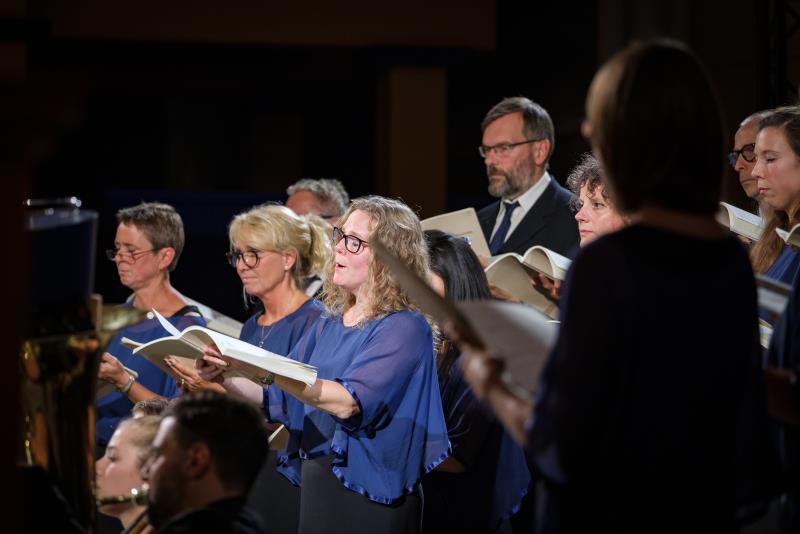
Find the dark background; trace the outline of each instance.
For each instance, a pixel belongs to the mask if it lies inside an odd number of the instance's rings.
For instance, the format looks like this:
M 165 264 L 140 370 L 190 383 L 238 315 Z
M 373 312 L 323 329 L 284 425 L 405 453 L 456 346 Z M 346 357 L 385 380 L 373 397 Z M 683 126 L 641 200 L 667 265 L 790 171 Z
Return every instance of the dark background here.
M 185 0 L 118 2 L 103 0 L 5 0 L 0 3 L 0 167 L 4 263 L 1 294 L 5 304 L 0 334 L 7 357 L 17 356 L 27 328 L 31 288 L 41 286 L 36 271 L 55 276 L 86 258 L 66 245 L 29 263 L 22 199 L 75 195 L 100 215 L 97 250 L 112 246 L 116 210 L 143 200 L 172 202 L 184 217 L 188 244 L 172 281 L 180 291 L 234 317 L 244 319 L 238 278 L 224 262 L 227 223 L 235 213 L 266 200 L 282 200 L 286 186 L 302 177 L 339 177 L 354 196 L 372 192 L 405 198 L 423 217 L 465 206 L 487 204 L 485 171 L 477 152 L 482 116 L 500 98 L 523 94 L 547 107 L 557 127 L 552 173 L 562 181 L 586 145 L 579 133 L 585 92 L 597 66 L 633 39 L 668 35 L 691 45 L 705 64 L 718 89 L 731 137 L 741 119 L 754 111 L 797 101 L 800 76 L 800 0 L 618 0 L 527 2 L 451 0 L 371 0 L 280 2 L 265 0 Z M 9 430 L 0 442 L 0 478 L 6 486 L 0 510 L 11 532 L 22 510 L 16 473 L 20 434 Z M 120 302 L 127 294 L 101 252 L 97 257 L 95 289 L 109 302 Z M 6 427 L 12 429 L 20 400 L 17 374 L 0 374 L 0 402 L 12 416 Z M 725 198 L 745 207 L 745 200 L 732 171 L 725 175 Z
M 541 103 L 553 116 L 557 137 L 550 171 L 562 182 L 581 153 L 589 149 L 579 132 L 586 90 L 598 65 L 633 38 L 669 35 L 688 43 L 705 62 L 719 90 L 731 136 L 738 122 L 752 111 L 795 100 L 799 59 L 797 32 L 781 37 L 775 25 L 792 29 L 791 2 L 733 0 L 729 2 L 488 2 L 306 2 L 291 6 L 270 2 L 138 2 L 135 8 L 116 6 L 114 2 L 41 0 L 18 3 L 24 11 L 6 20 L 12 42 L 25 47 L 21 74 L 43 130 L 29 158 L 25 197 L 46 198 L 74 195 L 100 214 L 98 252 L 113 244 L 115 210 L 146 200 L 172 203 L 184 217 L 187 245 L 171 281 L 181 292 L 240 320 L 245 318 L 238 278 L 224 262 L 228 223 L 234 214 L 264 201 L 285 199 L 285 187 L 303 176 L 341 178 L 352 196 L 373 193 L 402 197 L 424 217 L 452 209 L 489 204 L 483 164 L 477 153 L 482 116 L 504 96 L 525 95 Z M 109 302 L 122 301 L 129 292 L 118 283 L 114 266 L 98 253 L 95 289 Z M 746 205 L 733 172 L 726 176 L 725 198 Z

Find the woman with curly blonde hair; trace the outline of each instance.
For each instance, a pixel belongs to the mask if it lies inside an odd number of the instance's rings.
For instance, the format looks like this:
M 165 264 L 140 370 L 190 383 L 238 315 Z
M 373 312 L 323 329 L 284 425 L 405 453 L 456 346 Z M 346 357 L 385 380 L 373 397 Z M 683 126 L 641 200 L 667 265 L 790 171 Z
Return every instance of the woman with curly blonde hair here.
M 439 394 L 431 330 L 425 318 L 415 309 L 381 262 L 373 254 L 370 241 L 378 235 L 387 248 L 421 277 L 427 277 L 428 261 L 425 239 L 417 216 L 402 202 L 373 195 L 354 200 L 333 231 L 335 257 L 328 267 L 324 295 L 328 311 L 289 355 L 318 368 L 318 378 L 312 386 L 277 375 L 264 403 L 269 420 L 285 424 L 290 434 L 286 450 L 278 454 L 279 472 L 301 487 L 299 533 L 334 532 L 419 532 L 422 507 L 420 478 L 449 456 L 449 442 Z

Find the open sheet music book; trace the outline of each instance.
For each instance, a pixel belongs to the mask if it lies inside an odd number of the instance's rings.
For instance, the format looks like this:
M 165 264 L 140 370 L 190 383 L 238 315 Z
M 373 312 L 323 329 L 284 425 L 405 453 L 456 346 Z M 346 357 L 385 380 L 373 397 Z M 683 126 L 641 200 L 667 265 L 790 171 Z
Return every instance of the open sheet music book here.
M 542 246 L 536 245 L 526 250 L 523 255 L 515 253 L 507 253 L 496 256 L 492 258 L 492 263 L 506 257 L 510 257 L 516 260 L 526 269 L 530 272 L 542 274 L 554 280 L 559 280 L 563 281 L 571 264 L 571 260 L 553 251 Z
M 720 202 L 720 208 L 717 214 L 717 221 L 724 226 L 728 228 L 733 232 L 743 236 L 751 241 L 755 242 L 759 240 L 762 234 L 764 224 L 761 217 L 750 212 L 724 202 Z
M 263 385 L 268 372 L 294 379 L 310 385 L 316 381 L 316 368 L 312 366 L 270 352 L 256 346 L 224 334 L 197 325 L 189 326 L 181 332 L 154 310 L 153 312 L 164 327 L 172 335 L 141 344 L 123 337 L 122 344 L 132 349 L 133 353 L 144 357 L 162 369 L 169 371 L 163 360 L 167 356 L 174 356 L 194 360 L 202 357 L 205 346 L 213 346 L 223 355 L 237 361 L 234 369 L 235 373 Z
M 553 301 L 550 296 L 532 285 L 529 272 L 517 258 L 518 255 L 504 254 L 494 258 L 485 271 L 489 284 L 497 287 L 509 293 L 518 299 L 535 308 L 551 318 L 557 318 L 559 310 L 557 302 Z
M 443 214 L 425 219 L 421 221 L 423 231 L 428 230 L 439 230 L 451 233 L 455 235 L 466 239 L 476 254 L 483 257 L 491 257 L 489 247 L 483 234 L 477 214 L 474 208 L 466 208 L 461 210 Z
M 784 310 L 787 304 L 792 291 L 792 286 L 762 275 L 755 275 L 756 280 L 758 300 L 758 305 L 766 310 L 772 317 L 774 321 Z
M 493 355 L 505 361 L 509 383 L 522 388 L 530 394 L 537 388 L 540 375 L 558 334 L 558 324 L 537 310 L 525 305 L 494 300 L 484 300 L 452 302 L 441 297 L 425 282 L 385 248 L 379 240 L 373 239 L 371 244 L 376 255 L 385 264 L 399 284 L 424 313 L 440 324 L 451 323 L 467 343 L 486 350 Z
M 758 323 L 759 325 L 759 332 L 760 344 L 763 349 L 768 349 L 771 339 L 773 332 L 773 327 L 767 322 L 760 318 L 759 319 Z
M 793 226 L 789 231 L 784 230 L 780 228 L 776 228 L 776 231 L 783 241 L 790 245 L 800 248 L 800 224 Z

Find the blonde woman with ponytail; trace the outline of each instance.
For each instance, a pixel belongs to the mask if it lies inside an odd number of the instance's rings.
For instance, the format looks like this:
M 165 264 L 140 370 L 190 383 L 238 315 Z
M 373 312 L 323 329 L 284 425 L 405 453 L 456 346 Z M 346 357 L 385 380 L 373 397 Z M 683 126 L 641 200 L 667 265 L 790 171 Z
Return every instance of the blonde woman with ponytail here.
M 306 295 L 304 291 L 308 278 L 321 274 L 333 255 L 329 227 L 322 219 L 313 215 L 300 216 L 282 205 L 262 205 L 236 216 L 229 227 L 230 250 L 227 254 L 228 260 L 241 279 L 246 300 L 256 299 L 264 308 L 254 314 L 243 326 L 239 338 L 271 352 L 283 355 L 290 354 L 295 345 L 325 309 L 320 302 Z M 299 489 L 275 471 L 275 456 L 271 452 L 251 492 L 250 505 L 270 526 L 270 530 L 276 532 L 297 532 L 299 510 Z M 264 398 L 264 390 L 246 379 L 224 379 L 217 377 L 213 383 L 202 380 L 194 368 L 187 371 L 186 385 L 190 382 L 189 374 L 204 389 L 219 388 L 257 402 Z M 220 356 L 212 349 L 208 349 L 210 354 Z

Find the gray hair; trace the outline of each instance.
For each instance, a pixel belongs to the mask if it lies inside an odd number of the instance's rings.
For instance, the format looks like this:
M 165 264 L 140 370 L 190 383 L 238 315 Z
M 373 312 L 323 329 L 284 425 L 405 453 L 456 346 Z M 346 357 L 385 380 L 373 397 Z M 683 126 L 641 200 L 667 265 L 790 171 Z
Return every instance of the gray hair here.
M 332 213 L 325 215 L 328 215 L 340 217 L 347 209 L 349 202 L 349 196 L 342 183 L 337 179 L 318 179 L 304 178 L 287 187 L 287 195 L 289 196 L 301 191 L 307 191 L 315 195 Z
M 505 98 L 491 109 L 484 118 L 481 125 L 483 132 L 490 123 L 504 116 L 515 113 L 521 113 L 523 119 L 524 129 L 523 134 L 529 139 L 549 139 L 550 148 L 544 168 L 549 168 L 549 161 L 554 149 L 554 128 L 552 120 L 547 111 L 539 104 L 523 96 Z
M 772 108 L 768 110 L 764 110 L 753 113 L 741 121 L 739 125 L 739 129 L 741 129 L 745 126 L 751 124 L 749 123 L 754 123 L 756 127 L 758 127 L 758 123 L 762 120 L 769 116 L 773 112 Z

